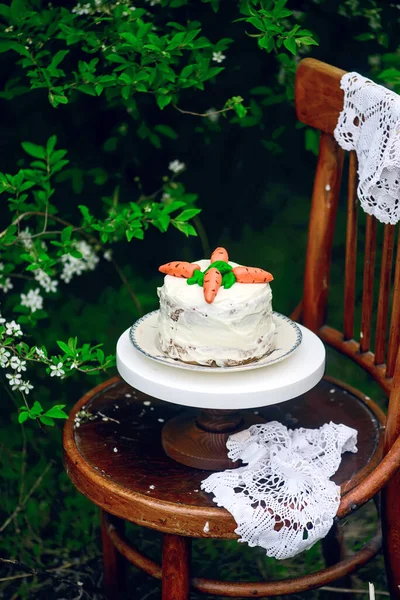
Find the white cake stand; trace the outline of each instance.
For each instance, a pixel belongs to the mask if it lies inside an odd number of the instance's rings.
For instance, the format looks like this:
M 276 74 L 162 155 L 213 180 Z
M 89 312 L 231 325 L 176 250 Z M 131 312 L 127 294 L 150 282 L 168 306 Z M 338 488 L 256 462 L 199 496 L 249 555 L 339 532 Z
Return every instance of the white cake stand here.
M 163 428 L 162 437 L 163 448 L 170 457 L 186 465 L 207 470 L 219 470 L 238 466 L 227 458 L 226 441 L 229 436 L 256 423 L 264 422 L 264 418 L 242 409 L 253 409 L 286 401 L 305 393 L 316 385 L 324 375 L 325 361 L 325 349 L 320 339 L 308 329 L 299 325 L 303 335 L 302 342 L 294 353 L 281 362 L 257 369 L 230 372 L 213 369 L 209 372 L 180 369 L 153 360 L 144 355 L 133 346 L 129 338 L 129 329 L 122 334 L 117 343 L 117 368 L 122 378 L 133 387 L 156 398 L 173 403 L 202 410 L 197 416 L 183 414 L 170 420 Z

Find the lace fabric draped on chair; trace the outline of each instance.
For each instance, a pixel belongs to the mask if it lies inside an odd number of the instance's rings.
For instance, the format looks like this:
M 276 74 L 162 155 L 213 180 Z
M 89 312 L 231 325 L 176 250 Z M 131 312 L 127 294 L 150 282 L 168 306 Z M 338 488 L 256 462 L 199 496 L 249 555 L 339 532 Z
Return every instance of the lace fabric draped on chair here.
M 395 225 L 400 219 L 400 96 L 384 87 L 376 84 L 355 72 L 345 73 L 341 80 L 341 87 L 344 92 L 344 105 L 333 135 L 340 146 L 346 150 L 356 150 L 359 164 L 358 171 L 359 178 L 358 197 L 365 212 L 374 216 L 383 223 Z

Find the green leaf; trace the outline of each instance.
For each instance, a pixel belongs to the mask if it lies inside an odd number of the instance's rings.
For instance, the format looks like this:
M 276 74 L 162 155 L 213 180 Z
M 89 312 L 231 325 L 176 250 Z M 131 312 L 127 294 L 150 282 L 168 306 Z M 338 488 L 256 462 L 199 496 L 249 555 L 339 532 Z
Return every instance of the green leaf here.
M 187 205 L 186 204 L 186 203 L 182 201 L 173 201 L 169 204 L 165 205 L 165 207 L 163 209 L 163 213 L 165 214 L 169 214 L 174 211 Z
M 167 137 L 176 140 L 178 137 L 178 135 L 170 126 L 162 124 L 161 124 L 154 126 L 154 130 Z
M 354 39 L 358 41 L 366 41 L 373 40 L 375 36 L 374 35 L 372 32 L 367 32 L 355 36 Z
M 0 15 L 4 17 L 4 18 L 8 20 L 10 16 L 10 7 L 5 5 L 6 4 L 0 4 Z
M 52 419 L 56 418 L 63 419 L 68 419 L 68 414 L 62 409 L 65 408 L 65 405 L 55 405 L 47 411 L 45 412 L 44 416 L 52 418 Z
M 68 345 L 61 341 L 56 341 L 57 344 L 63 352 L 64 352 L 68 355 L 73 355 L 73 353 L 69 347 Z
M 184 222 L 172 221 L 172 223 L 176 228 L 187 236 L 187 237 L 191 235 L 196 236 L 197 236 L 197 233 L 193 226 L 189 224 Z
M 39 417 L 40 422 L 48 426 L 54 426 L 54 422 L 53 418 L 43 415 Z
M 157 98 L 157 103 L 159 107 L 161 110 L 165 108 L 172 100 L 172 96 L 166 95 L 158 95 Z
M 29 51 L 25 48 L 25 46 L 16 42 L 0 40 L 0 53 L 6 52 L 10 50 L 12 50 L 24 56 L 29 57 L 30 57 Z
M 29 418 L 29 413 L 27 411 L 19 413 L 18 418 L 18 423 L 22 424 L 23 423 Z
M 46 150 L 48 155 L 51 155 L 55 147 L 57 141 L 57 137 L 55 134 L 48 139 L 46 146 Z
M 46 153 L 44 148 L 38 145 L 34 144 L 30 142 L 22 142 L 21 145 L 25 152 L 31 156 L 36 157 L 34 158 L 45 159 L 46 157 Z
M 187 221 L 189 220 L 201 212 L 201 209 L 188 209 L 186 210 L 185 210 L 179 215 L 176 218 L 177 221 Z
M 42 413 L 43 411 L 43 409 L 40 403 L 41 402 L 35 401 L 32 407 L 29 412 L 30 414 L 30 416 L 35 417 Z
M 162 232 L 166 232 L 170 223 L 171 219 L 170 218 L 167 214 L 164 214 L 159 217 L 154 223 Z
M 72 233 L 73 229 L 73 226 L 68 226 L 64 228 L 61 234 L 61 240 L 64 244 L 68 242 L 71 238 Z
M 311 128 L 307 128 L 305 132 L 305 148 L 310 151 L 317 156 L 319 152 L 319 139 L 320 137 L 319 132 Z
M 286 38 L 283 43 L 287 50 L 294 55 L 296 55 L 297 51 L 297 47 L 296 40 L 293 38 Z
M 53 107 L 57 107 L 60 104 L 67 104 L 68 102 L 68 98 L 64 95 L 58 94 L 54 94 L 51 92 L 48 93 L 49 100 Z
M 59 50 L 54 56 L 51 61 L 50 66 L 51 68 L 55 68 L 63 61 L 65 57 L 69 52 L 69 50 Z

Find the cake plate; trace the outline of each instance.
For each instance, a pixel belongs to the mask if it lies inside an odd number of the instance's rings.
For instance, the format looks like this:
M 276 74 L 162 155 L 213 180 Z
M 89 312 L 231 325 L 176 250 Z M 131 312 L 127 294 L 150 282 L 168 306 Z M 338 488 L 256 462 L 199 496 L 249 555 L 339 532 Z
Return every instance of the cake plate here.
M 303 336 L 302 342 L 294 353 L 281 362 L 257 369 L 231 372 L 212 367 L 209 372 L 180 369 L 153 360 L 144 355 L 133 346 L 129 338 L 129 328 L 122 334 L 117 343 L 117 367 L 121 376 L 128 384 L 145 393 L 162 400 L 187 407 L 198 409 L 197 414 L 182 414 L 166 422 L 162 432 L 162 445 L 167 455 L 177 461 L 191 467 L 208 470 L 221 470 L 240 466 L 227 457 L 226 441 L 230 435 L 245 429 L 254 424 L 265 422 L 254 409 L 286 401 L 305 393 L 316 385 L 324 375 L 325 361 L 325 349 L 320 339 L 308 329 L 300 325 Z

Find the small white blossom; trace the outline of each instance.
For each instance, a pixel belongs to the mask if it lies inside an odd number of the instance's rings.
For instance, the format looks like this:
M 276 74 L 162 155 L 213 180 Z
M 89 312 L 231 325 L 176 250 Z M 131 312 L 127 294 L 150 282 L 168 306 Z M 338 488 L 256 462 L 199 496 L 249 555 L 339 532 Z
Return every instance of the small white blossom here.
M 110 261 L 112 260 L 112 250 L 109 249 L 104 252 L 103 257 L 105 260 Z
M 34 277 L 37 282 L 44 288 L 46 292 L 53 292 L 53 293 L 57 291 L 58 281 L 53 279 L 44 271 L 41 269 L 39 269 L 34 272 Z
M 30 390 L 34 389 L 33 388 L 33 385 L 29 382 L 31 381 L 21 381 L 21 382 L 19 386 L 19 391 L 29 394 Z
M 60 362 L 56 365 L 51 365 L 50 368 L 51 371 L 50 376 L 53 377 L 53 376 L 62 377 L 64 374 L 65 376 L 65 372 L 62 368 L 64 363 Z
M 0 262 L 0 271 L 3 271 L 4 267 L 4 263 Z
M 9 363 L 10 352 L 8 351 L 3 347 L 1 348 L 0 349 L 0 365 L 3 369 L 4 368 L 8 367 Z
M 370 55 L 368 58 L 368 62 L 371 67 L 379 67 L 381 63 L 381 59 L 380 55 Z M 399 7 L 400 9 L 400 6 Z
M 11 374 L 7 373 L 5 377 L 9 380 L 9 384 L 12 388 L 12 390 L 18 390 L 22 382 L 21 381 L 21 375 L 19 374 Z
M 13 320 L 13 321 L 5 323 L 6 330 L 6 334 L 16 336 L 14 337 L 22 336 L 21 326 L 14 321 L 16 320 Z
M 175 159 L 174 161 L 170 162 L 168 167 L 169 169 L 170 170 L 176 174 L 177 174 L 184 170 L 186 166 L 185 163 L 178 161 L 180 160 Z
M 78 368 L 79 364 L 77 361 L 73 361 L 70 367 L 71 370 L 74 369 Z
M 37 347 L 35 347 L 35 352 L 38 357 L 42 359 L 44 359 L 46 358 L 45 354 L 43 350 Z
M 90 14 L 91 10 L 91 6 L 90 3 L 85 4 L 81 4 L 79 3 L 74 7 L 72 8 L 71 12 L 76 14 L 80 16 L 83 15 Z
M 166 202 L 170 200 L 171 199 L 171 195 L 170 194 L 166 192 L 167 193 L 163 193 L 161 198 L 161 202 L 165 203 Z
M 31 233 L 29 227 L 27 227 L 22 231 L 21 231 L 18 237 L 25 249 L 30 250 L 33 246 L 33 245 Z
M 30 309 L 32 313 L 36 312 L 37 310 L 41 310 L 43 307 L 43 298 L 40 294 L 40 289 L 36 288 L 35 290 L 31 290 L 26 294 L 21 294 L 21 305 L 26 307 Z
M 206 112 L 207 117 L 210 121 L 210 122 L 214 123 L 218 122 L 220 116 L 219 114 L 215 114 L 217 113 L 217 109 L 213 107 L 210 107 Z
M 0 290 L 1 288 L 3 292 L 6 293 L 13 288 L 13 284 L 11 282 L 10 278 L 5 278 L 4 282 L 2 283 L 0 283 Z
M 26 361 L 20 359 L 16 356 L 13 356 L 10 361 L 10 366 L 11 368 L 16 370 L 17 372 L 26 371 Z
M 215 51 L 217 52 L 213 52 L 212 59 L 214 61 L 218 63 L 219 63 L 223 62 L 226 58 L 226 56 L 220 51 Z
M 60 258 L 63 264 L 63 270 L 60 277 L 67 283 L 69 283 L 74 275 L 80 275 L 84 272 L 90 270 L 94 270 L 99 261 L 99 258 L 91 246 L 86 241 L 82 240 L 75 244 L 75 248 L 82 254 L 82 258 L 75 258 L 70 255 L 64 255 Z

